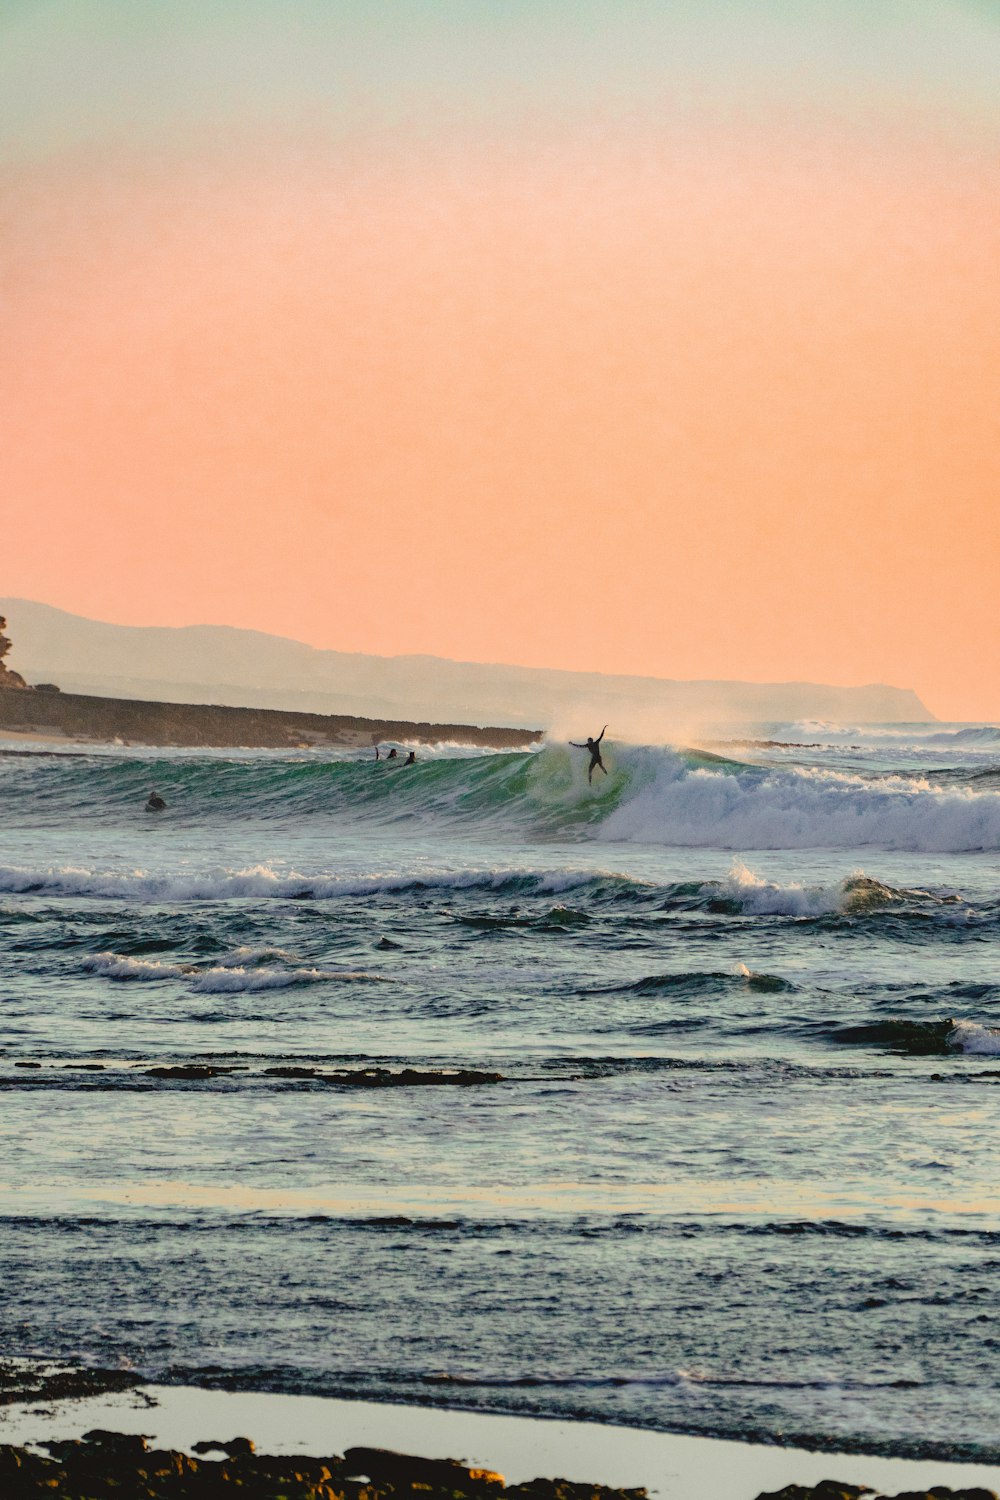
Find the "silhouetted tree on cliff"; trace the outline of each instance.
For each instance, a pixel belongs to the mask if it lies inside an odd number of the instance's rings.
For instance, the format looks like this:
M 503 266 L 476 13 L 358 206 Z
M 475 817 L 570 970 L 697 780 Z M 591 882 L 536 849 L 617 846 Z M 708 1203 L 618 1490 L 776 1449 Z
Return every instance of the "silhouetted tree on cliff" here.
M 24 688 L 27 684 L 20 674 L 6 667 L 3 660 L 11 650 L 12 644 L 10 639 L 5 633 L 7 623 L 6 618 L 0 615 L 0 686 Z

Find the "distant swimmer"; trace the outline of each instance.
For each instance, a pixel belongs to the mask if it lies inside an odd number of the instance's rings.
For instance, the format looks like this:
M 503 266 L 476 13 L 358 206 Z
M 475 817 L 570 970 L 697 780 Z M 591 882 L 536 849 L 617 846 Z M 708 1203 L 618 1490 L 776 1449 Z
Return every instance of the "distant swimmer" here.
M 151 792 L 145 807 L 146 812 L 159 812 L 166 809 L 167 804 L 154 788 Z
M 409 765 L 416 763 L 416 755 L 414 750 L 411 749 L 404 764 Z
M 397 748 L 393 747 L 388 751 L 387 760 L 394 760 L 398 758 L 398 752 Z
M 581 748 L 589 751 L 591 758 L 588 770 L 588 783 L 592 783 L 592 775 L 594 768 L 598 767 L 607 775 L 609 775 L 601 757 L 600 745 L 608 726 L 606 724 L 596 739 L 588 738 L 584 745 L 576 742 L 568 742 L 575 748 Z

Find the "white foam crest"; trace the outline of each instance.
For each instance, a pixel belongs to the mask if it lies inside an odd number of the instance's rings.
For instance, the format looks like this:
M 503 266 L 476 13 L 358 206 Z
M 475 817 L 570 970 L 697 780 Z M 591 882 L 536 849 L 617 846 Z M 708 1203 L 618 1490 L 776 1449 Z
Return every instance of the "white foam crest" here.
M 253 967 L 277 961 L 294 962 L 293 956 L 284 950 L 271 947 L 255 947 L 242 945 L 217 958 L 217 966 L 225 969 Z
M 978 1023 L 960 1019 L 949 1034 L 947 1040 L 949 1046 L 964 1053 L 976 1055 L 1000 1055 L 1000 1030 L 986 1027 Z
M 189 990 L 206 993 L 247 992 L 286 988 L 297 985 L 334 981 L 358 981 L 383 982 L 383 976 L 360 970 L 326 970 L 304 967 L 284 968 L 254 968 L 231 965 L 200 969 L 194 965 L 180 965 L 106 952 L 84 958 L 81 965 L 85 970 L 120 981 L 159 982 L 171 979 L 183 979 Z
M 334 981 L 343 982 L 359 981 L 384 982 L 383 976 L 360 970 L 323 970 L 315 968 L 272 969 L 262 968 L 216 967 L 189 977 L 191 990 L 203 993 L 223 993 L 252 992 Z
M 682 757 L 668 752 L 638 751 L 628 756 L 634 789 L 603 821 L 598 832 L 602 839 L 649 844 L 732 849 L 877 847 L 892 850 L 947 852 L 1000 849 L 1000 793 L 938 787 L 926 781 L 886 776 L 876 781 L 851 774 L 806 768 L 691 769 Z
M 828 886 L 806 887 L 794 882 L 784 885 L 769 881 L 758 875 L 741 862 L 736 861 L 720 887 L 704 889 L 734 902 L 746 913 L 761 915 L 814 916 L 839 910 L 844 903 L 845 883 L 841 882 Z
M 182 966 L 107 952 L 103 952 L 83 959 L 82 966 L 85 970 L 118 980 L 135 981 L 161 981 L 171 978 L 185 978 L 194 972 L 193 966 Z

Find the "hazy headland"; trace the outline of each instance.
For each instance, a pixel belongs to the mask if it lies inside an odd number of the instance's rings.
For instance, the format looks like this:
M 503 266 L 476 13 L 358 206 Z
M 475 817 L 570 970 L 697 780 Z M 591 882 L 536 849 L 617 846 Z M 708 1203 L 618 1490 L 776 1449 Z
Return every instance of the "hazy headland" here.
M 14 645 L 10 662 L 30 682 L 54 682 L 66 693 L 171 704 L 204 704 L 372 720 L 363 731 L 367 738 L 383 724 L 385 738 L 402 722 L 425 730 L 477 725 L 582 733 L 609 721 L 618 735 L 653 740 L 729 726 L 818 719 L 849 723 L 931 722 L 934 718 L 912 690 L 884 685 L 837 686 L 800 682 L 691 681 L 528 668 L 502 664 L 461 662 L 423 655 L 381 656 L 325 650 L 265 633 L 222 626 L 140 627 L 97 622 L 30 600 L 0 599 Z M 270 743 L 254 737 L 238 743 Z

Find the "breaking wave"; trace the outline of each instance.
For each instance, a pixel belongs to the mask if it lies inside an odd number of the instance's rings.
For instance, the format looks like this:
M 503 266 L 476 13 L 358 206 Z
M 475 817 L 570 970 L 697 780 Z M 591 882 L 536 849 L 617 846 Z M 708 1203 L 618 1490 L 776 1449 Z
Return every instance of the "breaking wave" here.
M 497 836 L 611 841 L 731 850 L 870 847 L 905 851 L 950 852 L 1000 849 L 1000 797 L 987 766 L 977 780 L 950 783 L 911 771 L 864 775 L 800 765 L 759 766 L 701 751 L 613 745 L 606 754 L 609 775 L 587 784 L 584 756 L 552 744 L 537 752 L 435 757 L 407 767 L 366 760 L 224 760 L 195 757 L 165 760 L 84 757 L 56 761 L 29 756 L 3 765 L 5 807 L 12 818 L 23 817 L 31 825 L 93 819 L 116 824 L 144 819 L 158 837 L 181 825 L 211 826 L 217 820 L 268 823 L 284 819 L 363 821 L 368 826 L 404 826 L 422 832 L 469 829 Z M 157 819 L 142 812 L 151 782 L 156 784 L 169 805 Z
M 968 1020 L 959 1020 L 954 1025 L 948 1037 L 949 1046 L 965 1053 L 976 1055 L 1000 1055 L 1000 1029 L 990 1028 Z
M 671 752 L 636 751 L 627 792 L 599 826 L 598 837 L 640 843 L 733 849 L 874 847 L 902 851 L 951 852 L 1000 849 L 1000 796 L 994 791 L 942 785 L 907 775 L 864 776 L 805 767 L 775 769 L 749 766 L 692 766 L 684 757 Z
M 481 892 L 502 895 L 555 895 L 586 887 L 591 895 L 626 898 L 653 889 L 643 882 L 621 875 L 589 871 L 545 871 L 497 870 L 355 877 L 276 870 L 266 863 L 240 870 L 223 869 L 163 874 L 138 870 L 122 871 L 70 866 L 29 869 L 21 867 L 0 867 L 0 892 L 161 902 L 218 901 L 249 899 L 318 900 L 422 892 Z
M 1000 1055 L 1000 1030 L 966 1019 L 917 1020 L 906 1018 L 893 1018 L 864 1024 L 848 1026 L 832 1026 L 827 1030 L 830 1040 L 843 1045 L 879 1048 L 891 1052 L 912 1055 L 944 1055 L 951 1051 L 975 1055 Z
M 439 899 L 451 911 L 452 903 L 480 896 L 516 901 L 556 898 L 540 912 L 452 910 L 454 921 L 481 930 L 523 926 L 552 931 L 572 931 L 589 923 L 589 909 L 630 908 L 639 914 L 698 913 L 722 917 L 841 922 L 888 920 L 897 923 L 897 935 L 919 934 L 928 926 L 961 929 L 1000 923 L 1000 904 L 974 904 L 952 892 L 896 887 L 860 871 L 823 885 L 770 881 L 736 860 L 725 878 L 659 884 L 606 870 L 537 870 L 508 868 L 415 874 L 343 876 L 327 872 L 303 873 L 262 864 L 243 869 L 184 870 L 164 873 L 69 866 L 38 868 L 0 867 L 0 893 L 147 904 L 157 906 L 206 902 L 371 900 L 416 897 Z M 244 988 L 267 987 L 266 972 L 281 975 L 280 983 L 306 982 L 287 979 L 289 956 L 277 947 L 239 947 L 214 962 L 220 971 L 219 989 L 231 986 L 224 974 L 248 972 Z M 128 966 L 111 978 L 156 977 L 162 966 L 150 958 L 100 955 Z M 748 974 L 743 982 L 762 986 L 768 977 Z M 561 898 L 571 893 L 574 905 L 566 906 Z

